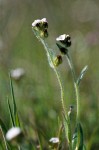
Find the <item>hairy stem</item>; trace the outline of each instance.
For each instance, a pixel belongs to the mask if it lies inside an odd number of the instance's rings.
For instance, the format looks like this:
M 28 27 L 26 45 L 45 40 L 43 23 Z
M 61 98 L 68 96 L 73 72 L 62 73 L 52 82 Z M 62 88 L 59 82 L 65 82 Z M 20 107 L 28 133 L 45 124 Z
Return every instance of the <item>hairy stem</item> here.
M 53 66 L 53 68 L 57 77 L 60 87 L 61 93 L 61 99 L 62 109 L 65 115 L 67 115 L 64 103 L 64 90 L 61 78 L 59 72 L 56 68 L 53 63 L 53 59 L 51 54 L 50 49 L 48 46 L 48 45 L 45 40 L 41 39 L 40 39 L 45 48 L 45 49 L 49 56 L 52 64 Z
M 63 113 L 65 117 L 66 118 L 63 118 L 64 125 L 66 121 L 67 123 L 67 128 L 66 133 L 67 131 L 66 135 L 67 139 L 69 142 L 69 146 L 70 150 L 72 150 L 72 145 L 71 132 L 70 121 L 68 124 L 69 119 L 68 121 L 68 114 L 65 107 L 64 100 L 64 89 L 63 84 L 61 79 L 60 74 L 58 70 L 55 66 L 53 60 L 53 52 L 49 47 L 44 38 L 42 38 L 37 34 L 34 32 L 36 36 L 43 45 L 46 51 L 46 53 L 47 55 L 51 66 L 55 72 L 56 76 L 60 86 L 61 94 L 61 104 Z M 65 124 L 64 127 L 65 129 Z M 68 136 L 67 134 L 68 132 Z
M 76 80 L 75 70 L 74 69 L 71 58 L 70 57 L 69 53 L 66 54 L 66 55 L 68 62 L 68 63 L 70 67 L 73 79 L 74 83 L 75 93 L 76 97 L 77 109 L 76 121 L 79 122 L 80 116 L 80 105 L 79 94 L 79 90 Z

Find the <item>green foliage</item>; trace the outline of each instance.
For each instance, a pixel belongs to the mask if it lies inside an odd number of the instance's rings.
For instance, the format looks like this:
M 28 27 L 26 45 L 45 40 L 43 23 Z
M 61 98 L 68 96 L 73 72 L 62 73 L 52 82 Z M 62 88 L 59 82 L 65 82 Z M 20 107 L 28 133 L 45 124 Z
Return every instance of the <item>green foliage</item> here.
M 73 146 L 73 150 L 78 149 L 79 150 L 83 150 L 84 144 L 83 134 L 83 130 L 80 123 L 78 123 L 76 127 L 75 132 L 73 135 L 73 141 L 72 139 Z
M 13 87 L 12 82 L 11 75 L 10 78 L 10 83 L 11 93 L 13 105 L 12 112 L 11 109 L 10 104 L 8 99 L 8 102 L 9 110 L 11 118 L 12 124 L 14 126 L 20 126 L 20 123 L 17 110 L 15 99 Z
M 50 149 L 48 142 L 50 137 L 54 135 L 58 135 L 57 132 L 59 132 L 59 136 L 60 141 L 58 149 L 63 150 L 68 149 L 67 146 L 68 148 L 74 150 L 78 146 L 78 150 L 82 149 L 86 150 L 85 149 L 84 143 L 86 142 L 83 136 L 83 130 L 81 126 L 80 122 L 78 119 L 76 129 L 74 134 L 71 133 L 73 133 L 71 126 L 74 126 L 75 122 L 73 125 L 72 119 L 68 117 L 68 102 L 70 101 L 70 97 L 67 96 L 67 100 L 65 100 L 64 91 L 64 86 L 60 87 L 61 91 L 61 100 L 62 106 L 61 108 L 60 103 L 54 106 L 54 101 L 52 101 L 52 95 L 55 95 L 55 99 L 57 99 L 54 90 L 49 87 L 50 84 L 50 78 L 52 79 L 52 77 L 47 74 L 47 78 L 44 74 L 43 75 L 45 69 L 45 74 L 49 71 L 44 68 L 43 70 L 42 63 L 46 61 L 45 60 L 40 58 L 44 57 L 42 52 L 38 54 L 37 53 L 37 51 L 32 52 L 34 53 L 31 52 L 31 59 L 33 54 L 34 55 L 33 57 L 37 55 L 38 56 L 37 60 L 35 58 L 26 66 L 30 67 L 31 73 L 31 74 L 34 73 L 34 78 L 28 77 L 30 78 L 23 83 L 19 81 L 16 84 L 15 81 L 12 85 L 12 80 L 10 76 L 10 80 L 11 100 L 8 96 L 7 101 L 7 105 L 8 107 L 11 125 L 10 128 L 13 126 L 15 127 L 17 126 L 22 127 L 25 137 L 25 139 L 26 143 L 22 143 L 17 145 L 18 146 L 13 146 L 12 144 L 8 144 L 5 138 L 5 136 L 9 128 L 8 129 L 9 124 L 5 126 L 5 125 L 1 119 L 0 120 L 0 124 L 1 124 L 3 140 L 0 140 L 0 148 L 2 149 L 15 150 L 13 149 L 35 150 L 38 148 L 37 147 L 42 150 L 45 148 Z M 19 88 L 19 89 L 15 91 L 23 92 L 24 93 L 22 99 L 21 97 L 21 101 L 23 99 L 27 101 L 31 99 L 33 93 L 31 91 L 33 90 L 37 92 L 36 95 L 36 100 L 30 103 L 28 101 L 26 105 L 29 103 L 33 111 L 29 110 L 31 114 L 27 114 L 28 110 L 23 112 L 25 113 L 21 112 L 22 116 L 30 116 L 30 118 L 26 119 L 27 120 L 21 119 L 19 121 L 19 114 L 17 109 L 15 97 L 14 93 L 13 84 L 15 85 L 15 89 Z M 41 41 L 45 48 L 45 49 L 49 50 L 49 54 L 47 50 L 47 55 L 49 63 L 52 68 L 56 67 L 53 62 L 56 55 L 52 48 L 50 48 L 45 39 L 41 40 Z M 35 86 L 35 78 L 37 75 L 36 69 L 34 69 L 33 73 L 31 67 L 32 67 L 37 68 L 38 67 L 35 67 L 37 62 L 39 62 L 40 59 L 39 69 L 42 66 L 41 71 L 42 71 L 39 79 L 39 81 L 37 77 L 37 81 L 42 85 L 45 77 L 46 82 L 48 79 L 48 83 L 43 84 L 44 87 L 48 85 L 48 89 L 46 89 L 46 95 L 45 92 L 45 87 L 43 92 L 42 93 L 43 89 L 44 88 L 39 86 L 41 85 Z M 57 124 L 56 119 L 57 118 L 52 117 L 55 115 L 50 115 L 50 107 L 56 108 L 55 109 L 56 117 L 58 116 L 56 115 L 62 112 L 63 116 L 59 116 L 57 117 L 63 118 L 60 121 L 62 125 L 61 130 Z M 75 82 L 75 76 L 74 79 L 74 88 L 76 83 L 77 88 L 81 81 L 84 76 L 87 69 L 87 65 L 81 72 L 79 77 L 78 78 L 77 82 Z M 22 51 L 18 52 L 23 56 L 27 58 L 28 58 L 28 54 L 27 49 L 28 49 L 30 44 L 27 44 L 27 46 L 25 47 L 21 47 L 22 50 L 22 48 L 25 50 L 22 55 Z M 25 24 L 24 27 L 20 30 L 20 34 L 21 36 L 19 39 L 15 38 L 19 41 L 16 42 L 18 46 L 17 47 L 16 49 L 20 49 L 20 46 L 19 47 L 18 43 L 20 40 L 20 38 L 25 37 L 25 33 L 23 33 L 25 29 Z M 61 85 L 61 77 L 59 72 L 60 72 L 58 68 L 55 68 L 54 72 L 55 71 L 56 75 L 59 75 L 58 80 L 60 85 Z M 28 81 L 32 84 L 34 84 L 35 88 L 34 89 L 29 87 L 29 89 L 25 86 Z M 92 139 L 90 139 L 90 143 L 89 147 L 91 147 L 92 143 L 92 141 L 96 142 L 98 138 L 94 138 L 96 134 L 94 134 Z M 72 95 L 71 88 L 69 91 L 69 83 L 67 83 L 68 88 L 67 90 L 69 94 L 67 95 Z M 67 46 L 64 54 L 69 54 L 68 51 Z M 23 105 L 17 107 L 24 107 L 23 101 L 18 103 Z M 41 36 L 43 36 L 47 37 L 44 30 L 44 35 L 41 31 Z M 68 144 L 69 146 L 66 145 L 67 143 L 63 141 L 67 138 Z M 16 54 L 16 58 L 19 57 L 17 53 Z M 53 81 L 52 81 L 52 85 L 55 85 Z M 65 101 L 66 103 L 67 109 L 65 106 Z M 33 45 L 35 50 L 36 46 Z M 39 47 L 38 44 L 36 49 Z M 26 41 L 28 42 L 28 39 L 24 41 Z M 87 130 L 91 131 L 89 128 Z M 73 139 L 72 141 L 72 136 L 73 134 Z M 42 132 L 42 135 L 39 134 Z M 19 98 L 20 98 L 20 94 L 19 94 Z M 33 96 L 33 100 L 35 99 Z M 85 126 L 85 122 L 81 122 L 84 123 Z M 65 129 L 65 133 L 64 135 L 64 131 Z M 37 132 L 36 134 L 33 132 Z M 81 118 L 82 116 L 78 117 Z M 38 36 L 38 34 L 35 35 Z M 65 84 L 63 81 L 62 84 L 64 83 Z M 53 79 L 54 81 L 54 76 Z M 65 112 L 64 110 L 65 107 Z M 73 113 L 72 111 L 71 114 Z M 52 118 L 49 117 L 51 116 Z M 87 120 L 86 123 L 87 125 Z M 73 129 L 74 130 L 75 126 Z
M 79 85 L 85 74 L 88 68 L 88 66 L 85 66 L 81 72 L 77 80 L 77 84 Z

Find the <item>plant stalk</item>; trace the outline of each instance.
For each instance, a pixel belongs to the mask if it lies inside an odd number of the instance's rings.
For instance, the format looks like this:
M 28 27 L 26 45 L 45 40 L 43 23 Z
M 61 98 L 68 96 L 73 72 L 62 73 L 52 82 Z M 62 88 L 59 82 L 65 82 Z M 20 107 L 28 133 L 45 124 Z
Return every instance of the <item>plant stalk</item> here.
M 51 55 L 50 48 L 49 49 L 48 45 L 45 40 L 40 38 L 40 40 L 44 47 L 45 47 L 46 52 L 46 54 L 47 52 L 50 57 L 51 62 L 53 66 L 53 68 L 57 77 L 58 82 L 59 82 L 61 93 L 61 98 L 62 110 L 63 112 L 66 116 L 67 119 L 67 115 L 64 102 L 64 90 L 61 78 L 59 72 L 56 68 L 53 63 L 53 59 Z
M 75 70 L 74 69 L 71 58 L 68 52 L 67 52 L 66 56 L 68 61 L 68 63 L 70 67 L 73 79 L 75 92 L 76 99 L 77 107 L 76 121 L 77 124 L 79 122 L 80 118 L 80 105 L 79 94 L 79 90 L 76 80 Z

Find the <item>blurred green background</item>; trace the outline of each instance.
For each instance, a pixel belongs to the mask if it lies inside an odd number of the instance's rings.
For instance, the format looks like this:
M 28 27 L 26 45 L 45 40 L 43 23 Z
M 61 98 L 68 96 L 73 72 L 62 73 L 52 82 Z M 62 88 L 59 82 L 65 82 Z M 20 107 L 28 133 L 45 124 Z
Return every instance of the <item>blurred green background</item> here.
M 20 116 L 24 123 L 27 128 L 29 125 L 34 126 L 43 131 L 48 139 L 56 134 L 57 130 L 57 124 L 58 116 L 61 115 L 60 100 L 60 92 L 58 83 L 54 73 L 52 69 L 50 68 L 47 60 L 45 51 L 43 47 L 33 34 L 31 27 L 32 22 L 36 19 L 47 18 L 49 25 L 49 32 L 48 43 L 51 48 L 55 49 L 57 54 L 61 53 L 57 49 L 55 42 L 55 38 L 61 34 L 65 33 L 70 35 L 72 39 L 72 45 L 70 49 L 73 61 L 74 66 L 76 70 L 78 76 L 81 70 L 85 65 L 90 66 L 86 74 L 80 87 L 81 111 L 81 121 L 83 125 L 85 141 L 89 150 L 99 150 L 99 94 L 98 96 L 99 88 L 99 1 L 97 0 L 41 0 L 0 0 L 0 117 L 7 123 L 8 127 L 10 123 L 9 120 L 8 110 L 6 100 L 8 95 L 10 98 L 9 78 L 8 74 L 10 70 L 22 67 L 25 71 L 24 79 L 23 77 L 19 82 L 13 81 L 14 90 L 18 109 Z M 71 104 L 76 105 L 75 97 L 71 75 L 67 62 L 64 58 L 63 64 L 59 68 L 62 75 L 65 88 L 66 106 L 68 111 Z

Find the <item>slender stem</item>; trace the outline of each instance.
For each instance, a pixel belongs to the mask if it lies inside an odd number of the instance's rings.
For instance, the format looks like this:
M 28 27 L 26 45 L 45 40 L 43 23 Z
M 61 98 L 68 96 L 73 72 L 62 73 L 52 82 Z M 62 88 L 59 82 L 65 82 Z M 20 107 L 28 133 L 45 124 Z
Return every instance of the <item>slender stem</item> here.
M 70 67 L 73 79 L 74 83 L 75 93 L 76 97 L 77 109 L 77 114 L 76 118 L 77 122 L 79 122 L 80 116 L 80 106 L 79 102 L 80 104 L 79 95 L 79 90 L 76 80 L 75 70 L 74 69 L 71 58 L 70 57 L 69 53 L 66 54 L 66 55 L 68 62 L 68 63 Z
M 21 150 L 21 148 L 22 147 L 18 146 L 18 150 Z
M 77 107 L 77 119 L 76 117 L 78 123 L 80 120 L 80 106 L 79 93 L 78 85 L 76 83 L 75 86 L 76 95 Z
M 48 46 L 48 45 L 45 40 L 41 39 L 40 39 L 45 48 L 46 51 L 50 57 L 50 60 L 53 66 L 53 68 L 57 77 L 60 87 L 61 93 L 61 99 L 62 109 L 65 115 L 67 115 L 64 103 L 64 90 L 61 78 L 59 72 L 56 68 L 53 63 L 53 59 L 51 54 L 50 49 Z
M 0 128 L 3 138 L 6 150 L 8 150 L 8 148 L 6 140 L 1 126 L 0 127 Z
M 64 102 L 64 90 L 61 78 L 60 79 L 60 75 L 58 71 L 54 65 L 53 62 L 53 59 L 49 48 L 47 44 L 44 40 L 41 39 L 41 41 L 45 48 L 47 53 L 49 54 L 52 65 L 53 64 L 53 68 L 55 72 L 60 86 L 61 94 L 61 99 L 62 109 L 67 121 L 68 127 L 69 136 L 68 134 L 69 140 L 68 138 L 69 142 L 69 149 L 72 150 L 72 145 L 71 132 L 70 120 L 68 118 L 65 107 Z
M 64 90 L 62 81 L 58 70 L 55 66 L 53 62 L 53 54 L 51 53 L 53 53 L 51 49 L 49 47 L 45 40 L 46 39 L 41 38 L 40 36 L 35 34 L 36 36 L 40 41 L 43 45 L 46 51 L 49 61 L 51 66 L 54 70 L 58 80 L 60 86 L 61 94 L 61 100 L 62 110 L 64 115 L 66 119 L 64 122 L 66 121 L 67 122 L 68 130 L 68 131 L 70 135 L 67 136 L 67 138 L 69 141 L 69 146 L 70 150 L 72 150 L 72 144 L 70 136 L 71 135 L 71 131 L 70 124 L 68 124 L 68 112 L 67 114 L 64 102 Z
M 75 72 L 71 58 L 68 52 L 66 55 L 68 62 L 68 63 L 70 67 L 73 79 L 74 83 L 76 83 L 76 76 Z

